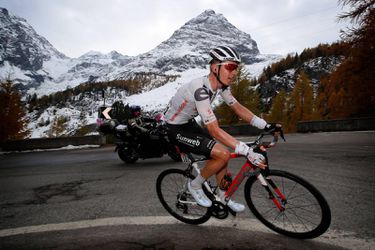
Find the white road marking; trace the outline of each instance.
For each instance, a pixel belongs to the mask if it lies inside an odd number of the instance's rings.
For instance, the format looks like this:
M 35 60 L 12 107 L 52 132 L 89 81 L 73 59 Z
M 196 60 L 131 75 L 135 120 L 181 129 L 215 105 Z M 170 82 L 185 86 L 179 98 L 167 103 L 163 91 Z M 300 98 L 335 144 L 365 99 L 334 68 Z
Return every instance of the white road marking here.
M 183 224 L 183 223 L 170 216 L 138 216 L 134 217 L 119 217 L 105 218 L 90 220 L 86 220 L 71 222 L 53 224 L 49 224 L 30 226 L 16 228 L 4 229 L 0 230 L 0 237 L 6 237 L 18 235 L 56 231 L 84 229 L 96 227 L 107 226 L 134 225 L 162 225 Z M 350 249 L 372 249 L 375 245 L 375 239 L 361 239 L 354 236 L 354 233 L 348 232 L 339 232 L 332 230 L 328 230 L 325 234 L 313 240 Z M 220 220 L 213 218 L 200 226 L 223 227 L 232 228 L 240 230 L 249 231 L 265 232 L 269 233 L 273 231 L 268 229 L 256 219 L 244 218 L 233 218 L 232 219 Z

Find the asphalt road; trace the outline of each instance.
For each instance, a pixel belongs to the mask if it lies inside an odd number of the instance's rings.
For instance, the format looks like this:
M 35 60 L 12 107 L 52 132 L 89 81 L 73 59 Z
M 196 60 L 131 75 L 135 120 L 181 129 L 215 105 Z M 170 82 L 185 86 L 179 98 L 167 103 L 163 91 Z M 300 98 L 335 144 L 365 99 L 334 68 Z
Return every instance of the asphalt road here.
M 192 226 L 178 222 L 165 211 L 158 200 L 155 189 L 155 181 L 160 172 L 168 168 L 184 168 L 183 163 L 176 163 L 167 157 L 156 159 L 141 160 L 132 165 L 123 164 L 113 151 L 113 147 L 73 150 L 4 154 L 0 154 L 0 249 L 129 249 L 236 249 L 375 249 L 375 165 L 375 132 L 337 132 L 331 133 L 297 134 L 287 135 L 287 143 L 282 142 L 275 148 L 269 150 L 270 166 L 275 169 L 282 169 L 301 176 L 317 187 L 327 199 L 332 211 L 332 224 L 327 233 L 313 240 L 296 240 L 273 233 L 260 224 L 249 211 L 222 221 L 212 219 L 201 226 Z M 230 163 L 233 174 L 237 172 L 241 163 L 238 159 Z M 234 196 L 236 200 L 243 202 L 243 185 Z

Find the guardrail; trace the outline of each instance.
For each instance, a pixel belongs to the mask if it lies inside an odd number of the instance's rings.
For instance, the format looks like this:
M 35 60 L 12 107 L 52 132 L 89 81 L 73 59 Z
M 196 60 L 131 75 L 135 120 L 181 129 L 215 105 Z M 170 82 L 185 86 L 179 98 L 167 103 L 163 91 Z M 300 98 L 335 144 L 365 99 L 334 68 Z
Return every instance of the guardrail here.
M 221 128 L 228 133 L 234 136 L 254 136 L 259 134 L 260 132 L 260 130 L 248 124 L 241 124 L 237 125 L 223 125 L 219 127 Z
M 344 131 L 350 131 L 371 130 L 375 130 L 375 117 L 369 117 L 365 118 L 357 118 L 345 119 L 325 120 L 315 121 L 297 122 L 297 132 L 305 133 L 308 132 L 321 132 Z
M 77 146 L 84 145 L 102 145 L 106 143 L 104 136 L 98 135 L 93 135 L 89 136 L 81 136 L 69 137 L 47 138 L 39 138 L 19 140 L 9 140 L 5 142 L 2 146 L 2 151 L 19 151 L 39 149 L 45 149 L 58 148 L 65 147 L 69 145 Z
M 93 135 L 91 136 L 78 136 L 70 137 L 48 138 L 40 138 L 20 140 L 10 140 L 5 142 L 2 146 L 2 151 L 20 151 L 38 149 L 44 149 L 59 148 L 71 145 L 75 146 L 84 145 L 102 145 L 106 144 L 106 137 L 99 135 Z M 375 130 L 375 117 L 370 117 L 368 118 L 358 118 L 346 119 L 326 120 L 316 121 L 298 122 L 297 127 L 297 132 L 303 133 L 310 132 L 320 132 L 343 131 L 368 130 Z M 230 134 L 236 136 L 249 136 L 258 135 L 260 130 L 247 124 L 241 124 L 239 125 L 224 125 L 220 127 Z

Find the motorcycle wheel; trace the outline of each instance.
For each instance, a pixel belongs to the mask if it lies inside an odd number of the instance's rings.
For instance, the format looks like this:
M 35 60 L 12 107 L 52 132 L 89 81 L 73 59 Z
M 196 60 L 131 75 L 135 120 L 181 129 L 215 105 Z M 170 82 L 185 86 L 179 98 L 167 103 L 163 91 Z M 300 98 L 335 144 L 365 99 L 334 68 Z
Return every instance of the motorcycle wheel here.
M 118 151 L 118 155 L 121 160 L 129 164 L 135 163 L 138 159 L 138 156 L 134 149 L 130 147 L 126 147 L 124 148 L 119 148 Z

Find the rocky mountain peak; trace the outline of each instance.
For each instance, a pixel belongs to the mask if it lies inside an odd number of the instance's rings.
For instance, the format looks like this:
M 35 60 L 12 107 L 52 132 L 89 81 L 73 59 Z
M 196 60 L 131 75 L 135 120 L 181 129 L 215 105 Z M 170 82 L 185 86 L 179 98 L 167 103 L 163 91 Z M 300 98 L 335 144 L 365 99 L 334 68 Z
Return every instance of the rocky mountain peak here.
M 58 51 L 43 37 L 37 34 L 33 28 L 29 25 L 25 19 L 12 15 L 4 8 L 0 8 L 0 26 L 1 30 L 0 35 L 0 65 L 3 65 L 5 61 L 23 70 L 28 70 L 37 71 L 43 67 L 43 62 L 51 59 L 52 57 L 62 59 L 68 58 L 65 55 Z
M 238 29 L 227 20 L 222 14 L 218 14 L 212 10 L 207 10 L 184 24 L 179 30 L 175 31 L 171 38 L 161 44 L 161 46 L 164 46 L 169 49 L 178 42 L 184 44 L 184 47 L 195 47 L 191 51 L 197 52 L 205 58 L 208 58 L 208 53 L 210 49 L 222 45 L 228 45 L 235 48 L 241 55 L 245 64 L 250 64 L 254 62 L 254 57 L 259 54 L 256 42 L 252 39 L 250 35 Z M 208 62 L 204 61 L 205 65 Z
M 0 69 L 5 72 L 13 67 L 18 69 L 17 82 L 22 84 L 25 91 L 33 87 L 37 93 L 49 93 L 64 90 L 67 86 L 73 87 L 86 82 L 134 79 L 136 76 L 146 80 L 146 89 L 151 89 L 160 85 L 160 81 L 164 84 L 177 75 L 192 69 L 206 71 L 210 49 L 222 45 L 228 45 L 233 47 L 239 52 L 244 63 L 249 65 L 260 60 L 257 45 L 250 35 L 238 29 L 227 20 L 223 15 L 208 9 L 187 22 L 174 32 L 171 37 L 160 44 L 151 51 L 132 57 L 112 51 L 107 54 L 95 51 L 90 51 L 77 58 L 68 58 L 58 51 L 43 37 L 37 34 L 33 28 L 28 24 L 26 20 L 12 15 L 5 9 L 0 10 Z
M 125 67 L 133 69 L 137 72 L 142 72 L 146 67 L 150 72 L 160 73 L 164 73 L 169 71 L 180 72 L 193 68 L 200 68 L 204 69 L 207 66 L 210 49 L 222 45 L 228 45 L 233 47 L 241 54 L 244 64 L 250 64 L 256 61 L 255 56 L 259 54 L 256 42 L 252 39 L 250 35 L 238 29 L 227 20 L 222 14 L 218 14 L 212 10 L 206 10 L 196 17 L 191 19 L 180 28 L 173 33 L 171 37 L 149 52 L 139 55 L 130 63 Z M 130 75 L 122 72 L 115 77 L 121 78 L 125 78 Z

